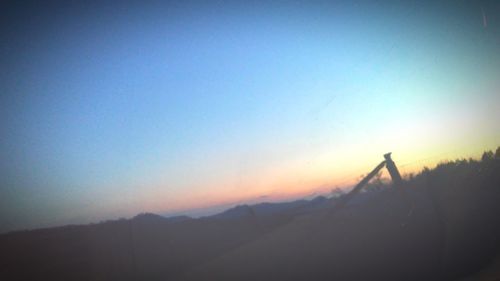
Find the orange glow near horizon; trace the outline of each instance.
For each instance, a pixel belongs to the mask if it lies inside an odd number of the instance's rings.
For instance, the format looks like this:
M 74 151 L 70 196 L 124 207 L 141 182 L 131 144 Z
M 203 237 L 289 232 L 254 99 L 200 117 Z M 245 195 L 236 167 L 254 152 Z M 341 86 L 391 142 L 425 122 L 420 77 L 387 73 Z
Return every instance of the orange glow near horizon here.
M 239 183 L 236 187 L 226 183 L 205 188 L 203 192 L 188 194 L 176 199 L 173 205 L 170 201 L 169 208 L 165 208 L 164 202 L 161 198 L 151 201 L 150 210 L 154 212 L 173 213 L 179 213 L 186 212 L 192 209 L 201 209 L 224 205 L 231 205 L 260 202 L 287 201 L 315 195 L 328 195 L 334 188 L 349 189 L 359 181 L 362 175 L 365 175 L 384 159 L 381 154 L 379 159 L 375 159 L 369 163 L 359 163 L 348 165 L 339 164 L 335 166 L 330 163 L 318 163 L 314 165 L 309 163 L 302 165 L 293 165 L 286 167 L 288 169 L 275 169 L 272 175 L 267 175 L 266 180 L 261 178 L 256 180 L 257 184 L 247 183 Z M 438 163 L 463 158 L 480 158 L 481 154 L 485 149 L 470 149 L 468 154 L 464 155 L 456 151 L 432 155 L 428 157 L 421 157 L 416 159 L 413 155 L 406 156 L 416 160 L 411 161 L 407 158 L 398 157 L 397 153 L 393 157 L 402 175 L 417 174 L 425 167 L 434 168 Z M 389 178 L 385 168 L 382 173 L 384 178 Z M 339 171 L 336 175 L 335 168 Z

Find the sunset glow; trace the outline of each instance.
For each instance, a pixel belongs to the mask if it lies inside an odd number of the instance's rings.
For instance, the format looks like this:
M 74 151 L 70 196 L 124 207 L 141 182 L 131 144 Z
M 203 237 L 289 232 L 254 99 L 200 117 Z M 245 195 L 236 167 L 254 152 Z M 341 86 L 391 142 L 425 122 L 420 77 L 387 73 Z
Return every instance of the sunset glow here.
M 500 17 L 471 2 L 439 4 L 426 0 L 410 7 L 398 4 L 377 5 L 354 1 L 340 1 L 332 4 L 304 5 L 239 4 L 215 5 L 190 3 L 110 6 L 91 5 L 78 14 L 70 7 L 62 7 L 58 13 L 48 7 L 41 9 L 37 18 L 18 7 L 9 10 L 1 35 L 0 109 L 2 137 L 0 141 L 0 231 L 76 223 L 85 223 L 131 216 L 141 212 L 204 215 L 202 209 L 248 202 L 277 201 L 329 193 L 334 187 L 349 188 L 381 161 L 384 153 L 393 152 L 393 158 L 403 174 L 418 172 L 423 167 L 458 158 L 479 157 L 482 151 L 496 148 L 500 143 L 500 24 Z

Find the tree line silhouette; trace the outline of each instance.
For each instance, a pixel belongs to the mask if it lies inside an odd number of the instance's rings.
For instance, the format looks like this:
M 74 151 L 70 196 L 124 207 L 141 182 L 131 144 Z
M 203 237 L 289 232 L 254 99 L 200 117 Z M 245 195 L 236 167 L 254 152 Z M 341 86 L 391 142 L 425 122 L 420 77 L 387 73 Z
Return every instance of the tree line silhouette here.
M 403 197 L 400 191 L 377 176 L 365 192 L 360 193 L 341 210 L 332 214 L 334 206 L 345 194 L 336 189 L 332 198 L 319 197 L 312 200 L 301 200 L 285 203 L 266 203 L 249 206 L 240 206 L 217 215 L 195 219 L 187 217 L 167 218 L 152 214 L 144 214 L 128 219 L 88 225 L 68 226 L 27 231 L 19 231 L 0 235 L 0 280 L 291 280 L 457 280 L 462 277 L 473 276 L 500 258 L 500 167 L 500 146 L 495 152 L 486 150 L 480 159 L 461 159 L 440 163 L 433 169 L 426 168 L 414 175 L 407 175 L 402 184 L 406 192 Z

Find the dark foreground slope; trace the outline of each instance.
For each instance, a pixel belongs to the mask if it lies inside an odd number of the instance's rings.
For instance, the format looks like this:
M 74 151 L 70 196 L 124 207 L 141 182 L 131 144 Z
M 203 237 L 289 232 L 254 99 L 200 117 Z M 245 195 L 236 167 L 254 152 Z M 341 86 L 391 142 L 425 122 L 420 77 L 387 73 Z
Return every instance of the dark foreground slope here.
M 270 231 L 291 221 L 294 216 L 319 207 L 327 202 L 323 200 L 309 201 L 301 200 L 287 204 L 280 203 L 273 207 L 261 204 L 255 208 L 263 215 L 255 216 L 248 212 L 241 212 L 240 209 L 250 210 L 249 206 L 238 206 L 221 215 L 197 219 L 185 217 L 166 218 L 152 214 L 141 214 L 129 220 L 110 221 L 93 225 L 69 226 L 29 231 L 16 232 L 0 235 L 0 280 L 169 280 L 184 274 L 193 268 L 224 253 L 258 238 Z
M 455 280 L 466 277 L 473 281 L 477 272 L 498 258 L 500 230 L 500 156 L 486 153 L 482 161 L 458 161 L 440 165 L 432 170 L 426 170 L 404 183 L 405 192 L 391 188 L 360 194 L 356 201 L 335 213 L 330 212 L 336 201 L 321 199 L 275 207 L 268 205 L 253 208 L 241 206 L 223 215 L 198 219 L 179 218 L 172 220 L 152 215 L 143 215 L 132 219 L 85 226 L 73 226 L 0 235 L 0 280 L 251 280 Z M 489 269 L 489 276 L 496 277 L 495 269 Z
M 406 192 L 390 189 L 371 194 L 362 204 L 352 205 L 333 214 L 327 209 L 298 216 L 292 221 L 263 236 L 201 266 L 184 276 L 182 280 L 402 280 L 452 280 L 473 274 L 493 260 L 498 253 L 500 232 L 499 208 L 500 190 L 500 159 L 486 159 L 482 162 L 470 161 L 461 161 L 440 165 L 432 171 L 427 170 L 405 183 Z

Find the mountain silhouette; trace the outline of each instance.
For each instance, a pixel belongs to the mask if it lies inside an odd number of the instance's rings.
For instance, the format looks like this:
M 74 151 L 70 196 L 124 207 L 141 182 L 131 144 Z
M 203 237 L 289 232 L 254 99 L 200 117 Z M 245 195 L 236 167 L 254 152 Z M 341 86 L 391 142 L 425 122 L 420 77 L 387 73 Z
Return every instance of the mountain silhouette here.
M 340 198 L 317 197 L 310 200 L 297 200 L 292 202 L 240 205 L 213 216 L 194 218 L 182 216 L 168 218 L 145 212 L 132 218 L 87 225 L 75 225 L 27 231 L 18 231 L 0 235 L 0 280 L 422 280 L 456 280 L 467 277 L 477 280 L 495 280 L 491 279 L 475 279 L 479 272 L 490 272 L 488 276 L 499 276 L 500 238 L 500 204 L 500 148 L 496 153 L 486 152 L 481 160 L 463 159 L 440 164 L 434 169 L 425 169 L 417 175 L 405 178 L 402 190 L 386 184 L 381 188 L 362 192 L 338 212 L 331 212 Z

